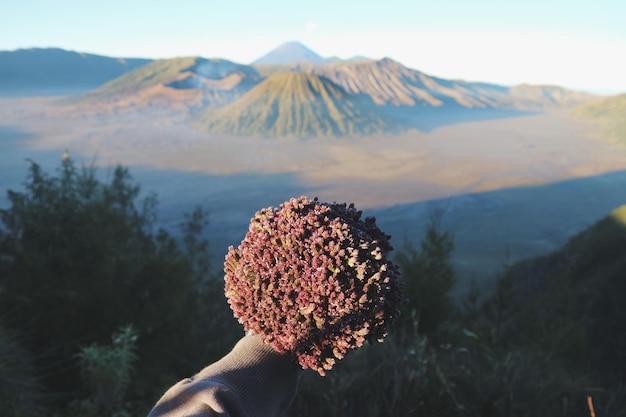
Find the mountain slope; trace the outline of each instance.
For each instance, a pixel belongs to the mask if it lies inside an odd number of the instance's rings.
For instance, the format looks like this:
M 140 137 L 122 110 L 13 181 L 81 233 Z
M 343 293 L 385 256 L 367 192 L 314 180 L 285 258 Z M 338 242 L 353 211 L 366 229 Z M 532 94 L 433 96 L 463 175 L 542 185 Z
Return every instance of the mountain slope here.
M 150 63 L 150 59 L 114 58 L 97 55 L 81 53 L 55 48 L 33 48 L 31 49 L 20 49 L 13 51 L 0 51 L 0 94 L 59 94 L 84 92 L 97 87 L 134 69 Z
M 351 62 L 347 61 L 326 65 L 299 64 L 291 69 L 324 76 L 341 86 L 349 93 L 366 94 L 378 105 L 401 107 L 457 107 L 470 109 L 475 108 L 488 108 L 516 110 L 537 110 L 550 107 L 558 107 L 580 103 L 592 97 L 588 94 L 575 92 L 558 87 L 524 85 L 511 88 L 492 84 L 450 80 L 434 77 L 413 69 L 408 68 L 388 57 L 381 60 L 370 60 Z
M 386 58 L 378 61 L 371 60 L 367 61 L 345 62 L 321 66 L 309 65 L 300 65 L 296 70 L 324 76 L 341 86 L 348 92 L 354 94 L 367 94 L 378 105 L 439 107 L 445 104 L 457 104 L 467 108 L 488 106 L 485 101 L 456 90 L 450 82 L 443 82 L 418 71 L 410 69 L 391 59 Z
M 128 73 L 104 85 L 98 89 L 79 99 L 86 102 L 94 103 L 107 102 L 122 102 L 143 105 L 150 105 L 150 101 L 157 97 L 163 100 L 191 100 L 196 107 L 221 106 L 228 104 L 239 97 L 259 82 L 262 78 L 254 68 L 221 59 L 207 59 L 196 57 L 185 57 L 155 61 Z
M 304 45 L 298 42 L 288 42 L 281 45 L 259 58 L 253 61 L 251 65 L 284 65 L 298 63 L 324 63 L 325 59 Z
M 626 277 L 626 259 L 623 255 L 626 251 L 626 204 L 616 209 L 607 216 L 573 237 L 569 241 L 563 248 L 549 255 L 521 262 L 514 267 L 515 275 L 523 280 L 527 278 L 539 283 L 543 281 L 563 277 L 576 281 L 591 280 L 600 277 Z
M 363 97 L 349 95 L 340 87 L 325 78 L 314 75 L 295 72 L 273 74 L 237 101 L 230 105 L 212 112 L 205 112 L 197 119 L 200 125 L 209 131 L 236 135 L 293 137 L 304 138 L 319 136 L 337 136 L 363 134 L 371 134 L 392 129 L 393 125 L 388 119 L 372 111 L 369 100 Z
M 518 108 L 523 107 L 529 109 L 535 109 L 539 110 L 546 107 L 572 107 L 592 99 L 596 96 L 584 92 L 569 90 L 562 87 L 549 85 L 534 85 L 522 84 L 510 88 L 509 93 L 512 102 Z
M 528 301 L 537 303 L 550 313 L 567 314 L 572 318 L 585 326 L 585 336 L 592 347 L 591 362 L 599 374 L 606 380 L 624 381 L 626 377 L 626 362 L 623 357 L 626 346 L 626 334 L 623 330 L 626 322 L 626 254 L 626 206 L 622 206 L 584 231 L 574 237 L 561 249 L 548 256 L 528 260 L 512 266 L 511 273 Z
M 626 145 L 626 94 L 606 97 L 585 103 L 575 108 L 571 113 L 572 117 L 590 122 L 598 126 L 604 131 L 604 135 L 611 141 L 618 144 Z

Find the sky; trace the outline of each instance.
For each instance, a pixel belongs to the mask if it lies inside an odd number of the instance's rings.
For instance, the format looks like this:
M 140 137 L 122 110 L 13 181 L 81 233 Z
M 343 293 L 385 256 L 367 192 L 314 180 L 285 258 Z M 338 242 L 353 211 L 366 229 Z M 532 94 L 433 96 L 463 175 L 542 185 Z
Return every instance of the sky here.
M 189 0 L 177 2 L 156 0 L 109 0 L 105 1 L 63 0 L 0 0 L 0 50 L 39 47 L 56 47 L 75 51 L 118 57 L 169 58 L 183 56 L 219 57 L 247 64 L 286 41 L 299 41 L 324 57 L 336 56 L 343 58 L 361 55 L 373 58 L 390 57 L 407 66 L 437 77 L 511 85 L 526 83 L 555 85 L 603 94 L 626 93 L 626 0 L 378 0 L 318 0 Z

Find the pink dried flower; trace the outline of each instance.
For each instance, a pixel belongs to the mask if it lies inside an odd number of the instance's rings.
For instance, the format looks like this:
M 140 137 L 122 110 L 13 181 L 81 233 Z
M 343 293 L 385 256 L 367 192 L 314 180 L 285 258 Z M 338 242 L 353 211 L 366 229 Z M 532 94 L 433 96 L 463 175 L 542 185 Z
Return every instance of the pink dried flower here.
M 263 341 L 270 344 L 279 352 L 293 354 L 302 367 L 314 369 L 322 375 L 350 351 L 368 342 L 381 341 L 387 334 L 389 325 L 396 319 L 403 299 L 398 267 L 386 257 L 392 249 L 388 236 L 380 230 L 371 216 L 361 220 L 361 212 L 356 210 L 353 205 L 321 203 L 316 199 L 301 197 L 284 202 L 278 209 L 270 207 L 257 212 L 250 224 L 249 231 L 237 249 L 230 247 L 225 262 L 225 294 L 235 316 L 245 328 L 263 336 Z

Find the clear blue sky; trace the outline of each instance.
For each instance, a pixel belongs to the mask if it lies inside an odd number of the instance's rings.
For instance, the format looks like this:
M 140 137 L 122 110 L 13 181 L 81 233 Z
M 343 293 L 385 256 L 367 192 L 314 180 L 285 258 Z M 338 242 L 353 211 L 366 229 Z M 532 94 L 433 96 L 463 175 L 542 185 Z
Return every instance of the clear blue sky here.
M 285 41 L 299 40 L 321 55 L 345 58 L 355 55 L 364 55 L 374 58 L 391 57 L 408 66 L 436 76 L 514 85 L 520 83 L 549 84 L 606 93 L 626 92 L 626 0 L 408 0 L 351 1 L 329 0 L 310 1 L 286 0 L 190 0 L 177 2 L 154 0 L 110 0 L 106 1 L 50 0 L 2 0 L 0 19 L 0 50 L 36 47 L 55 47 L 110 56 L 164 58 L 193 55 L 225 58 L 247 64 Z

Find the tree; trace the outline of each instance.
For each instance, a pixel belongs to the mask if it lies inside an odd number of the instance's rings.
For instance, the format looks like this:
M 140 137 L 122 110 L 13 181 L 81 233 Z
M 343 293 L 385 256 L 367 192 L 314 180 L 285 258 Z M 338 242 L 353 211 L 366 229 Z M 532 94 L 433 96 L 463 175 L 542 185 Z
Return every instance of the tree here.
M 436 338 L 446 322 L 456 313 L 456 307 L 450 294 L 456 283 L 456 277 L 454 269 L 451 263 L 451 258 L 454 247 L 454 239 L 448 231 L 442 231 L 441 226 L 442 212 L 435 212 L 426 228 L 425 235 L 421 242 L 419 251 L 408 240 L 395 259 L 400 267 L 405 285 L 405 295 L 408 301 L 401 317 L 404 325 L 417 326 L 418 332 Z
M 23 192 L 9 191 L 10 208 L 0 210 L 0 314 L 11 328 L 18 329 L 25 335 L 25 347 L 36 356 L 47 387 L 66 400 L 79 397 L 83 389 L 74 357 L 82 346 L 93 343 L 103 344 L 120 327 L 132 324 L 139 334 L 137 371 L 140 376 L 130 389 L 136 397 L 151 401 L 177 378 L 193 373 L 215 357 L 207 357 L 207 352 L 219 354 L 221 350 L 211 349 L 210 329 L 203 326 L 215 320 L 208 312 L 225 320 L 228 309 L 222 294 L 222 307 L 207 308 L 205 303 L 218 302 L 213 295 L 222 283 L 205 280 L 209 267 L 203 260 L 208 246 L 198 237 L 204 221 L 201 210 L 188 219 L 189 229 L 195 237 L 187 239 L 194 251 L 190 254 L 165 230 L 154 230 L 157 202 L 155 194 L 140 199 L 140 186 L 134 183 L 127 168 L 117 167 L 108 182 L 99 181 L 93 167 L 77 169 L 70 158 L 64 158 L 55 175 L 49 175 L 32 161 Z M 233 337 L 212 338 L 219 347 Z M 199 290 L 198 281 L 211 290 Z

